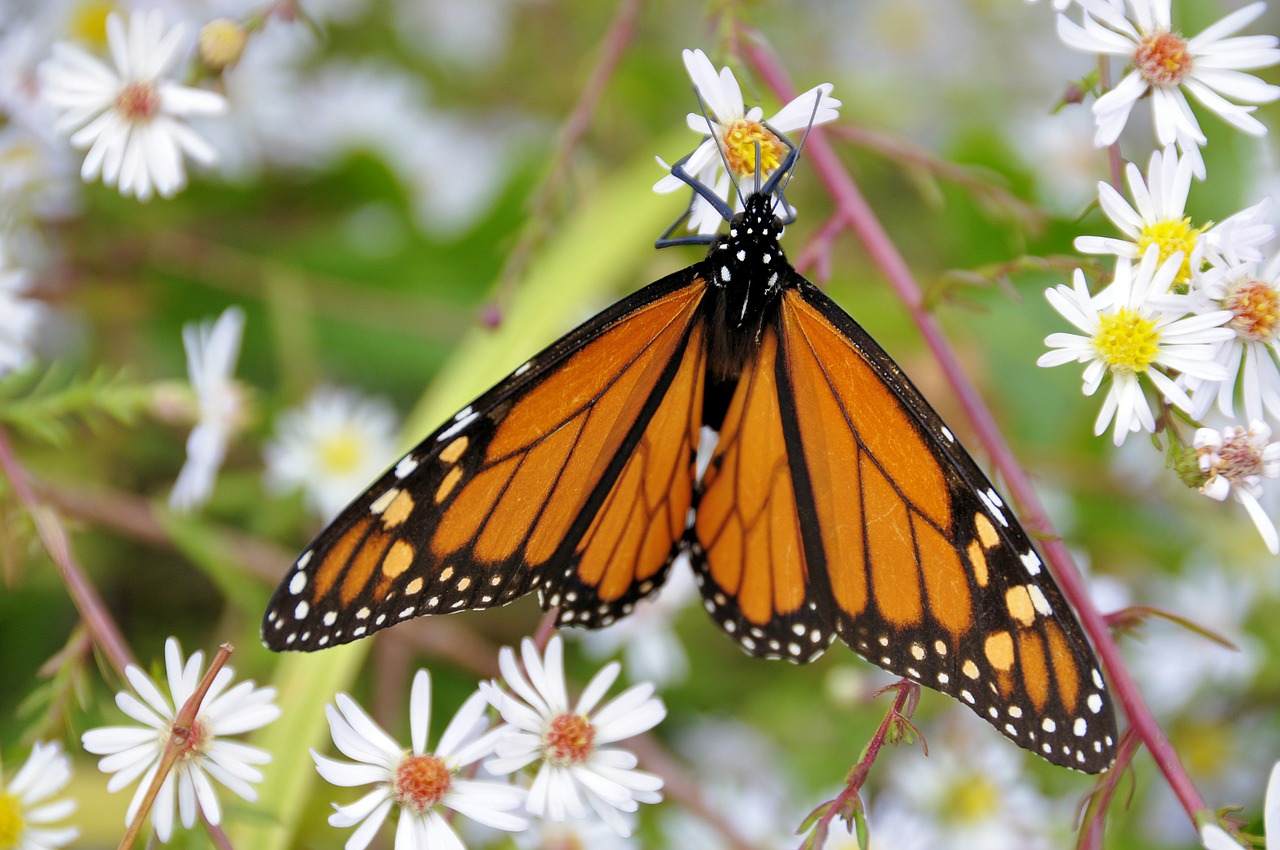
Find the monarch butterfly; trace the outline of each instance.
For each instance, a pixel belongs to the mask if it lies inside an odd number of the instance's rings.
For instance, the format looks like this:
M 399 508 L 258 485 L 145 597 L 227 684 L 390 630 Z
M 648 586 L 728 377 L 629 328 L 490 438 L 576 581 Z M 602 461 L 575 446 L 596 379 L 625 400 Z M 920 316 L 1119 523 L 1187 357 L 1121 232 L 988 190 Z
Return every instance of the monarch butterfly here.
M 273 650 L 314 650 L 351 641 L 411 617 L 504 605 L 534 590 L 561 626 L 607 627 L 661 587 L 676 556 L 687 552 L 710 616 L 751 655 L 808 662 L 838 638 L 872 663 L 959 699 L 1016 743 L 1054 763 L 1096 774 L 1113 764 L 1117 734 L 1112 704 L 1090 644 L 1023 530 L 976 464 L 891 358 L 834 302 L 790 266 L 780 245 L 783 177 L 793 170 L 799 150 L 783 137 L 789 155 L 738 213 L 676 163 L 672 170 L 730 221 L 728 236 L 660 239 L 658 244 L 708 242 L 708 257 L 625 298 L 549 346 L 439 427 L 360 495 L 307 547 L 274 593 L 262 626 L 263 641 Z M 698 466 L 699 443 L 705 431 L 719 435 L 705 468 Z

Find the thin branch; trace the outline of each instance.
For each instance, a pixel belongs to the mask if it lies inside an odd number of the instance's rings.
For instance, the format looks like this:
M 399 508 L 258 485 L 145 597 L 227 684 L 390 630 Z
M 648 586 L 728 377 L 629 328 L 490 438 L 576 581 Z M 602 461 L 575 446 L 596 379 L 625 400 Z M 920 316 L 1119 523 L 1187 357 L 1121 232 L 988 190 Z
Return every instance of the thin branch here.
M 900 296 L 949 380 L 977 435 L 1020 506 L 1024 525 L 1038 536 L 1052 574 L 1091 639 L 1126 714 L 1193 823 L 1206 806 L 1165 735 L 1147 707 L 1101 614 L 1094 607 L 1087 589 L 1066 548 L 1049 521 L 1028 478 L 1005 441 L 991 413 L 960 364 L 959 358 L 933 317 L 924 309 L 922 293 L 905 261 L 820 130 L 815 128 L 809 142 L 810 160 L 844 218 Z M 778 61 L 755 34 L 750 34 L 741 40 L 750 63 L 781 100 L 787 101 L 797 93 Z
M 599 57 L 573 109 L 564 124 L 549 167 L 529 206 L 529 214 L 498 278 L 497 297 L 500 302 L 506 300 L 533 253 L 551 225 L 551 203 L 568 170 L 571 157 L 590 125 L 609 82 L 634 35 L 637 21 L 643 0 L 622 0 L 606 33 L 600 43 Z
M 936 177 L 953 183 L 964 188 L 988 205 L 1005 209 L 1029 228 L 1038 229 L 1046 223 L 1046 213 L 1002 187 L 976 173 L 973 168 L 946 160 L 903 138 L 863 127 L 831 126 L 824 131 L 831 136 L 875 152 L 893 161 L 923 169 Z
M 836 798 L 821 805 L 810 814 L 811 819 L 820 812 L 803 845 L 804 848 L 824 848 L 831 823 L 838 816 L 849 823 L 851 831 L 856 818 L 862 810 L 859 792 L 885 743 L 902 740 L 902 735 L 909 730 L 920 737 L 910 720 L 919 702 L 920 685 L 907 679 L 902 680 L 878 691 L 875 696 L 894 689 L 897 693 L 893 703 L 847 778 L 845 787 Z M 923 749 L 927 756 L 927 745 Z
M 0 468 L 10 481 L 20 501 L 34 521 L 41 541 L 62 578 L 88 632 L 122 679 L 128 665 L 136 663 L 134 657 L 103 601 L 78 564 L 65 531 L 55 511 L 41 503 L 38 499 L 27 474 L 12 451 L 6 432 L 0 427 Z

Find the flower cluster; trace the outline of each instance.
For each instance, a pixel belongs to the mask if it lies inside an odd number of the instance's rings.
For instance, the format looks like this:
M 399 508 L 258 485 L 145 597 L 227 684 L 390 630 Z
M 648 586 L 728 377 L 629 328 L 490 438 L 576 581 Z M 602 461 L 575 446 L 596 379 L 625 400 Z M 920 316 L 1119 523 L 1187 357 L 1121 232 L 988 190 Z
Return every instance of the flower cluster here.
M 516 832 L 528 828 L 528 815 L 555 822 L 588 818 L 588 808 L 617 835 L 630 835 L 630 826 L 623 814 L 637 811 L 639 803 L 659 802 L 660 778 L 636 769 L 637 760 L 629 751 L 603 746 L 648 730 L 665 717 L 665 708 L 649 684 L 636 685 L 602 706 L 601 700 L 620 672 L 620 664 L 607 664 L 591 681 L 570 709 L 563 665 L 563 644 L 558 636 L 551 638 L 543 657 L 526 638 L 521 652 L 523 671 L 512 649 L 502 649 L 499 662 L 508 691 L 496 683 L 482 683 L 449 722 L 434 749 L 426 748 L 431 708 L 431 680 L 425 669 L 415 675 L 410 698 L 411 750 L 403 749 L 344 693 L 326 710 L 335 746 L 353 762 L 338 761 L 313 752 L 318 772 L 336 786 L 374 785 L 374 789 L 351 805 L 336 805 L 328 823 L 336 827 L 357 827 L 345 845 L 347 850 L 364 850 L 391 811 L 398 807 L 397 846 L 462 848 L 461 840 L 440 811 L 445 807 L 483 825 Z M 495 778 L 517 774 L 534 763 L 539 769 L 528 788 Z M 493 779 L 468 779 L 464 771 L 482 761 Z M 506 721 L 491 729 L 485 711 L 492 704 Z
M 1184 477 L 1206 495 L 1220 501 L 1231 495 L 1245 507 L 1271 552 L 1280 552 L 1280 538 L 1258 500 L 1262 479 L 1280 476 L 1265 419 L 1280 416 L 1280 258 L 1268 261 L 1264 251 L 1277 233 L 1267 220 L 1269 201 L 1263 201 L 1217 222 L 1195 223 L 1185 210 L 1193 179 L 1207 177 L 1200 149 L 1207 139 L 1187 100 L 1187 94 L 1233 126 L 1252 135 L 1265 135 L 1266 127 L 1251 114 L 1258 104 L 1280 99 L 1280 89 L 1244 72 L 1280 63 L 1280 41 L 1276 37 L 1236 35 L 1263 13 L 1265 3 L 1247 5 L 1188 39 L 1172 28 L 1171 0 L 1093 0 L 1079 4 L 1079 23 L 1063 11 L 1057 16 L 1059 37 L 1071 48 L 1128 61 L 1125 77 L 1093 103 L 1097 146 L 1115 144 L 1139 98 L 1148 97 L 1159 148 L 1151 154 L 1145 175 L 1133 161 L 1125 166 L 1130 201 L 1108 183 L 1099 183 L 1099 205 L 1123 236 L 1079 238 L 1075 245 L 1082 253 L 1115 256 L 1113 282 L 1093 293 L 1078 270 L 1071 288 L 1060 285 L 1046 293 L 1052 305 L 1082 334 L 1051 334 L 1039 365 L 1051 366 L 1073 361 L 1085 364 L 1084 391 L 1087 396 L 1108 385 L 1095 430 L 1099 435 L 1114 423 L 1114 443 L 1121 444 L 1130 433 L 1168 428 L 1173 467 L 1190 471 Z M 1229 422 L 1223 431 L 1202 427 L 1213 408 Z M 1199 426 L 1193 441 L 1185 440 L 1176 426 L 1180 418 Z

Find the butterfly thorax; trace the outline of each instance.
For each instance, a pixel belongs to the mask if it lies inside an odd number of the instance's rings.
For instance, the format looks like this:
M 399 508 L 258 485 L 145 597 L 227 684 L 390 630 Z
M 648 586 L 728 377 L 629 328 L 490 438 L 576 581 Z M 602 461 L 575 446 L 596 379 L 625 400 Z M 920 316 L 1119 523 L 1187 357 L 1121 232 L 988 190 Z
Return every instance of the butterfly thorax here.
M 748 197 L 745 209 L 732 218 L 728 234 L 719 238 L 712 244 L 704 263 L 710 287 L 708 292 L 710 315 L 708 326 L 710 362 L 709 367 L 715 377 L 732 380 L 740 375 L 759 346 L 763 328 L 777 309 L 778 297 L 791 269 L 778 240 L 783 225 L 773 213 L 772 195 L 756 193 Z

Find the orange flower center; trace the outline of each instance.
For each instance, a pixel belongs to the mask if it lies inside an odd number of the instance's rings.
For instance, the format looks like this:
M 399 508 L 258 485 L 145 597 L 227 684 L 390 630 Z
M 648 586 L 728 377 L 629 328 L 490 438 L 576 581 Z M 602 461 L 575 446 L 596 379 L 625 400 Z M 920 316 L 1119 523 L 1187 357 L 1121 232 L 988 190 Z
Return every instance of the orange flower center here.
M 547 759 L 555 764 L 563 766 L 579 764 L 587 760 L 594 749 L 595 729 L 585 716 L 565 713 L 554 718 L 543 736 L 543 750 Z
M 1222 306 L 1234 314 L 1228 324 L 1241 338 L 1255 342 L 1269 342 L 1275 340 L 1280 330 L 1280 293 L 1265 282 L 1246 277 L 1231 286 Z
M 115 101 L 116 108 L 127 121 L 140 124 L 149 122 L 160 109 L 160 99 L 157 89 L 149 83 L 137 82 L 130 82 L 118 94 Z
M 1143 77 L 1153 85 L 1168 86 L 1176 86 L 1192 69 L 1193 61 L 1187 49 L 1187 44 L 1181 36 L 1166 31 L 1146 36 L 1139 45 L 1134 57 L 1134 64 Z
M 760 154 L 760 164 L 759 173 L 764 176 L 777 169 L 785 153 L 785 148 L 782 142 L 761 123 L 743 118 L 726 127 L 721 138 L 725 156 L 731 170 L 738 176 L 754 176 L 756 172 L 756 149 L 758 144 Z
M 424 813 L 436 805 L 450 790 L 452 782 L 451 772 L 439 757 L 428 755 L 407 756 L 396 770 L 392 786 L 393 796 L 400 805 L 418 814 Z

